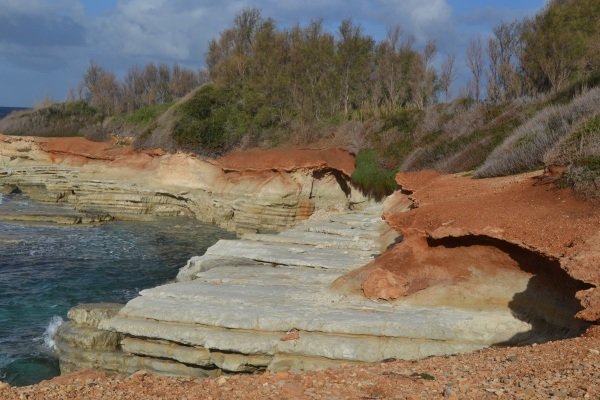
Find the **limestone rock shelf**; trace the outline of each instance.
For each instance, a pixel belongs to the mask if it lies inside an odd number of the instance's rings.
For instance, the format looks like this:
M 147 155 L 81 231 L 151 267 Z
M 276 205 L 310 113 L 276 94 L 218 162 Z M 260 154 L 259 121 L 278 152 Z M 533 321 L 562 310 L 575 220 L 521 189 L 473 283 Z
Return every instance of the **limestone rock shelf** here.
M 372 301 L 359 294 L 332 288 L 331 284 L 342 275 L 372 260 L 399 238 L 381 219 L 381 206 L 372 206 L 362 211 L 343 214 L 317 214 L 307 221 L 281 234 L 247 234 L 239 240 L 222 240 L 208 250 L 204 256 L 192 258 L 180 272 L 176 282 L 145 290 L 118 311 L 100 318 L 86 317 L 90 313 L 99 314 L 96 306 L 81 306 L 70 313 L 71 321 L 60 329 L 58 338 L 61 367 L 65 372 L 91 366 L 110 371 L 128 372 L 143 368 L 162 373 L 198 376 L 222 373 L 313 369 L 332 366 L 340 363 L 375 362 L 391 358 L 412 359 L 471 351 L 504 342 L 531 330 L 530 324 L 515 317 L 507 307 L 494 306 L 475 308 L 417 304 L 409 301 L 383 302 Z M 72 331 L 81 330 L 82 340 Z
M 281 231 L 307 218 L 317 210 L 362 208 L 370 202 L 349 182 L 355 160 L 352 155 L 341 150 L 297 150 L 290 152 L 265 151 L 246 155 L 246 164 L 255 159 L 267 158 L 272 161 L 282 161 L 283 165 L 240 165 L 240 159 L 207 160 L 183 153 L 169 154 L 149 151 L 141 152 L 109 142 L 101 143 L 91 142 L 81 138 L 53 138 L 13 137 L 0 135 L 0 193 L 22 192 L 36 201 L 70 205 L 80 212 L 93 215 L 104 214 L 119 219 L 148 219 L 154 216 L 187 216 L 218 225 L 234 232 Z

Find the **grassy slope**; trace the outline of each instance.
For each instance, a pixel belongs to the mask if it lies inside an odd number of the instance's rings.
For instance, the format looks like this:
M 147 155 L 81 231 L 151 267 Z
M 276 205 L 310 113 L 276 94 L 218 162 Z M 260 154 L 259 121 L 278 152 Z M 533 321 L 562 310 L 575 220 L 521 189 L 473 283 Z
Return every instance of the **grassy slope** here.
M 250 146 L 269 147 L 285 145 L 305 146 L 316 145 L 345 147 L 357 153 L 357 168 L 351 179 L 366 193 L 379 198 L 395 189 L 394 174 L 399 170 L 435 169 L 444 172 L 476 171 L 477 176 L 510 174 L 544 166 L 544 161 L 572 165 L 566 182 L 587 192 L 600 175 L 599 124 L 595 119 L 586 124 L 590 117 L 600 113 L 599 89 L 573 100 L 577 91 L 573 87 L 549 97 L 497 105 L 476 104 L 468 100 L 457 100 L 448 104 L 437 104 L 424 110 L 400 109 L 379 116 L 345 122 L 323 121 L 310 125 L 257 129 L 252 116 L 242 114 L 228 94 L 207 84 L 177 102 L 142 108 L 132 113 L 105 118 L 84 103 L 54 104 L 45 108 L 18 113 L 0 122 L 0 131 L 11 134 L 34 134 L 42 136 L 85 136 L 92 139 L 103 139 L 109 134 L 133 136 L 137 147 L 160 147 L 170 150 L 182 149 L 208 156 L 220 155 L 232 149 Z M 510 168 L 499 168 L 493 173 L 481 173 L 490 170 L 489 164 L 508 163 Z M 515 146 L 522 148 L 520 161 L 513 162 Z M 539 141 L 545 144 L 534 152 L 529 147 Z M 584 147 L 586 152 L 574 150 Z

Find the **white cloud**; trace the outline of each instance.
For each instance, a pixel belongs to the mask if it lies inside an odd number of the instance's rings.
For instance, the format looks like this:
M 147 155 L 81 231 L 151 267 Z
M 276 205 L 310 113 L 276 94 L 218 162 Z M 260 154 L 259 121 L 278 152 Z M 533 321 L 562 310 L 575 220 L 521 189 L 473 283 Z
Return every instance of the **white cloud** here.
M 345 18 L 352 17 L 356 22 L 389 27 L 399 24 L 406 33 L 414 34 L 419 42 L 423 42 L 442 27 L 450 24 L 451 10 L 446 0 L 378 0 L 374 1 L 360 0 L 337 0 L 326 2 L 319 0 L 306 0 L 302 2 L 287 0 L 264 0 L 257 2 L 238 0 L 224 1 L 217 3 L 212 1 L 160 0 L 119 0 L 116 10 L 109 15 L 96 18 L 92 23 L 92 43 L 107 52 L 116 52 L 126 57 L 154 58 L 183 62 L 195 60 L 200 64 L 209 40 L 231 24 L 235 14 L 245 7 L 256 7 L 262 10 L 264 16 L 273 18 L 282 25 L 303 22 L 323 17 L 327 23 L 334 24 Z
M 106 51 L 118 52 L 126 57 L 140 57 L 147 58 L 154 57 L 158 59 L 185 62 L 195 58 L 200 65 L 203 57 L 200 49 L 204 48 L 209 39 L 217 34 L 223 27 L 227 25 L 232 17 L 230 13 L 224 13 L 222 5 L 211 2 L 195 2 L 156 0 L 120 0 L 114 14 L 97 18 L 92 24 L 92 34 L 94 42 Z
M 0 16 L 10 16 L 15 14 L 26 15 L 43 15 L 47 16 L 56 15 L 76 17 L 82 17 L 84 14 L 84 8 L 79 0 L 0 0 Z
M 0 66 L 5 65 L 17 65 L 24 70 L 63 69 L 67 80 L 78 79 L 90 58 L 120 74 L 132 65 L 150 62 L 178 63 L 191 67 L 202 67 L 209 40 L 231 25 L 235 15 L 245 7 L 260 8 L 264 17 L 273 17 L 280 27 L 287 27 L 298 22 L 303 23 L 322 17 L 326 27 L 334 29 L 342 19 L 351 18 L 377 39 L 382 39 L 388 27 L 399 25 L 405 35 L 414 34 L 418 45 L 424 44 L 427 39 L 436 39 L 441 53 L 454 52 L 460 56 L 471 33 L 465 35 L 465 26 L 469 25 L 469 19 L 483 22 L 470 29 L 478 32 L 489 29 L 488 25 L 501 7 L 491 5 L 468 8 L 475 14 L 455 16 L 448 0 L 226 0 L 217 2 L 213 0 L 118 0 L 113 10 L 104 9 L 100 15 L 88 15 L 82 3 L 102 0 L 0 0 Z M 30 21 L 18 30 L 7 31 L 7 24 L 1 25 L 2 21 Z M 22 80 L 33 88 L 44 85 L 28 76 Z M 75 35 L 82 40 L 74 40 Z

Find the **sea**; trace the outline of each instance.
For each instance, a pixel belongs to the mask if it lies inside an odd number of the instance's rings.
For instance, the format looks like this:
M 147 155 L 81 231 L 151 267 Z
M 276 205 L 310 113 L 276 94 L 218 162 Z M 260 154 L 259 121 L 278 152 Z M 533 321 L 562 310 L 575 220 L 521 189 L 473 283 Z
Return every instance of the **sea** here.
M 233 238 L 233 235 L 215 226 L 184 218 L 161 218 L 151 222 L 113 222 L 95 226 L 64 226 L 45 224 L 0 223 L 0 380 L 16 386 L 29 385 L 59 375 L 58 362 L 56 358 L 53 337 L 61 323 L 65 322 L 68 309 L 80 303 L 101 302 L 126 302 L 138 295 L 140 290 L 166 283 L 174 279 L 178 271 L 190 257 L 201 254 L 220 238 Z M 50 206 L 37 204 L 22 195 L 0 195 L 0 214 L 34 211 L 38 209 L 48 212 Z
M 0 107 L 0 119 L 4 118 L 6 116 L 12 112 L 26 109 L 27 108 L 19 107 Z

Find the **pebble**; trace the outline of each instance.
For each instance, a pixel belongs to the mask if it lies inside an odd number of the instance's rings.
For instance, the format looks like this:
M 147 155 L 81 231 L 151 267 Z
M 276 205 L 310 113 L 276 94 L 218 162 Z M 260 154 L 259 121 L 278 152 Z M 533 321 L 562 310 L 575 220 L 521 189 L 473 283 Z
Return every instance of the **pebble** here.
M 231 375 L 201 380 L 186 380 L 157 376 L 144 371 L 133 375 L 144 379 L 130 379 L 120 376 L 104 376 L 92 379 L 95 385 L 89 385 L 89 379 L 63 379 L 60 384 L 42 384 L 20 388 L 13 388 L 0 383 L 0 400 L 56 400 L 63 399 L 76 400 L 117 399 L 122 400 L 155 399 L 174 400 L 187 399 L 304 399 L 359 398 L 370 399 L 425 398 L 451 400 L 461 399 L 510 398 L 539 399 L 560 398 L 584 398 L 596 400 L 600 398 L 600 385 L 594 384 L 600 376 L 600 364 L 595 357 L 581 357 L 600 348 L 600 337 L 573 340 L 569 339 L 542 344 L 535 347 L 521 347 L 485 350 L 479 352 L 448 357 L 433 357 L 413 362 L 403 361 L 345 367 L 305 373 L 273 372 L 254 375 Z M 410 376 L 411 371 L 428 371 L 437 376 L 436 380 L 402 379 L 402 375 Z M 514 356 L 514 361 L 505 362 Z
M 222 386 L 227 383 L 227 378 L 223 376 L 222 376 L 218 378 L 216 382 L 218 384 L 216 385 Z

